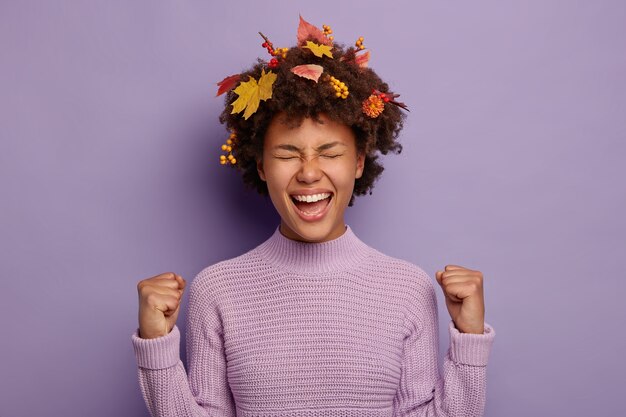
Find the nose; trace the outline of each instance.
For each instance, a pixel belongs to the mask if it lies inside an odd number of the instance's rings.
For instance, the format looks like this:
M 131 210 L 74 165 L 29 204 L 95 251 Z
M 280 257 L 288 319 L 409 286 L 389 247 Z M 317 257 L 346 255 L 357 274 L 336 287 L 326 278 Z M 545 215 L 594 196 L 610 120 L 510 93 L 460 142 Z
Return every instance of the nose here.
M 317 156 L 310 157 L 301 159 L 301 164 L 297 174 L 297 181 L 304 183 L 313 183 L 320 180 L 323 174 L 320 168 L 319 164 L 319 160 Z

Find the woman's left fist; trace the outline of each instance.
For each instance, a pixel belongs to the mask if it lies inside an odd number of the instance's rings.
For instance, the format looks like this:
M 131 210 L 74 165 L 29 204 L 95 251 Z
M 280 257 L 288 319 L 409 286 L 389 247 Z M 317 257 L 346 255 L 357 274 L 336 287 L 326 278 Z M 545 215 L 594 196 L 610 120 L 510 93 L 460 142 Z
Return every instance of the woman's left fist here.
M 485 313 L 483 289 L 483 276 L 481 272 L 455 265 L 446 265 L 444 271 L 436 271 L 436 278 L 444 293 L 447 307 L 450 315 L 457 329 L 463 333 L 473 333 L 484 334 L 484 317 Z

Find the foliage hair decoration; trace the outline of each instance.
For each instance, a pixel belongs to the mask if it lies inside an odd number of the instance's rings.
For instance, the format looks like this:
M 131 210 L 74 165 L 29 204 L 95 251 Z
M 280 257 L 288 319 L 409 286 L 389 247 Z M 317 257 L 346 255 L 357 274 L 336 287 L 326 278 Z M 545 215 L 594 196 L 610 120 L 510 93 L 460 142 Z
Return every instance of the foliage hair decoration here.
M 258 80 L 248 74 L 248 80 L 242 80 L 242 74 L 234 74 L 226 77 L 218 83 L 217 97 L 232 90 L 237 97 L 231 104 L 232 108 L 231 114 L 242 113 L 245 121 L 258 110 L 261 102 L 272 98 L 273 86 L 278 75 L 271 70 L 278 67 L 287 56 L 289 48 L 275 48 L 267 36 L 259 32 L 264 41 L 262 45 L 272 57 L 266 64 L 268 68 L 267 73 L 264 68 Z M 324 59 L 335 59 L 332 52 L 334 38 L 332 29 L 327 25 L 323 25 L 321 30 L 300 17 L 297 33 L 297 47 L 301 49 L 307 49 L 316 57 Z M 324 71 L 324 66 L 311 63 L 292 67 L 290 71 L 300 77 L 318 83 L 320 76 L 324 74 L 323 81 L 330 83 L 334 91 L 334 98 L 348 99 L 349 93 L 348 85 Z M 387 102 L 408 111 L 406 104 L 394 100 L 400 95 L 390 92 L 383 93 L 373 87 L 372 94 L 361 102 L 361 111 L 370 118 L 378 118 L 382 113 Z M 370 59 L 370 51 L 365 49 L 363 43 L 364 37 L 359 37 L 355 43 L 355 49 L 338 60 L 363 68 L 367 67 Z M 222 151 L 227 151 L 228 155 L 220 155 L 220 163 L 224 165 L 236 165 L 236 157 L 231 153 L 237 137 L 233 131 L 228 140 L 222 146 Z

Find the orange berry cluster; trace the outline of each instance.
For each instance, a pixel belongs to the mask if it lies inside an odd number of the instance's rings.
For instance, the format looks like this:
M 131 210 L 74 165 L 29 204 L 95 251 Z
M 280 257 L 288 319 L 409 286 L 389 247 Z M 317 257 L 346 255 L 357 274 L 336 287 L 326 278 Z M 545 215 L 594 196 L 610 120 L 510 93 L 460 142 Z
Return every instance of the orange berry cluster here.
M 331 35 L 333 32 L 329 25 L 322 25 L 324 35 L 330 40 L 334 40 L 334 36 Z
M 360 50 L 361 50 L 365 49 L 365 45 L 364 47 L 363 42 L 364 38 L 362 36 L 358 38 L 358 39 L 355 43 L 355 47 Z
M 221 150 L 227 152 L 227 155 L 220 155 L 220 164 L 225 165 L 229 163 L 232 165 L 236 164 L 236 159 L 233 155 L 232 152 L 236 139 L 236 133 L 233 131 L 230 135 L 225 144 L 221 145 Z
M 346 86 L 344 82 L 342 82 L 333 76 L 330 76 L 329 79 L 330 82 L 335 91 L 335 96 L 339 98 L 346 99 L 349 94 L 348 87 Z
M 289 48 L 278 48 L 273 51 L 272 55 L 277 56 L 281 56 L 283 59 L 286 58 L 286 55 Z

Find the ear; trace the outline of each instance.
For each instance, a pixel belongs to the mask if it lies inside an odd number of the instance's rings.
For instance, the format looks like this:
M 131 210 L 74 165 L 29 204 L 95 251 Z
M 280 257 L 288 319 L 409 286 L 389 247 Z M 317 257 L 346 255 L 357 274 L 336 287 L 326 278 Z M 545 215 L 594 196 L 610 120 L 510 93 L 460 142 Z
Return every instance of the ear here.
M 359 152 L 357 155 L 357 160 L 356 173 L 355 178 L 361 178 L 362 175 L 364 170 L 365 154 L 365 152 Z
M 264 172 L 263 163 L 262 159 L 257 159 L 256 163 L 257 165 L 257 170 L 258 174 L 261 179 L 261 180 L 266 181 L 265 173 Z

